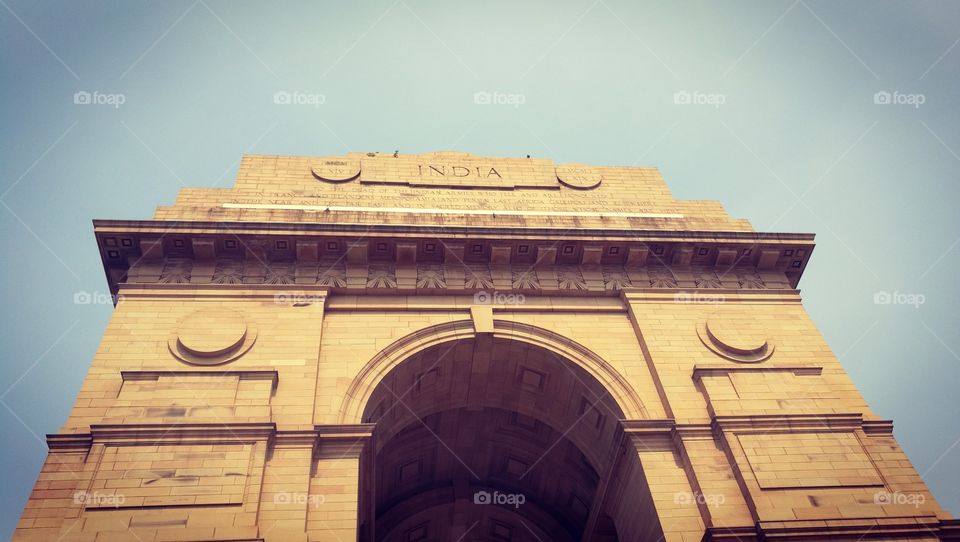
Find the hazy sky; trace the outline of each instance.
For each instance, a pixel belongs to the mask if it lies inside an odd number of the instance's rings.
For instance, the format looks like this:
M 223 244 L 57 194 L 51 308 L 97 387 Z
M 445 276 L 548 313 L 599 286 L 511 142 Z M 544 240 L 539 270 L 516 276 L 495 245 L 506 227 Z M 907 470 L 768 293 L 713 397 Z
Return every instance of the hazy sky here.
M 57 431 L 69 411 L 111 313 L 110 304 L 76 304 L 75 294 L 108 291 L 92 232 L 92 218 L 150 218 L 155 206 L 172 204 L 179 187 L 230 186 L 242 153 L 327 155 L 355 151 L 417 152 L 459 150 L 491 155 L 548 157 L 560 162 L 658 166 L 678 199 L 720 199 L 732 216 L 750 219 L 757 230 L 817 233 L 817 248 L 800 284 L 806 307 L 876 413 L 895 422 L 895 435 L 944 507 L 960 514 L 960 324 L 958 176 L 960 169 L 960 1 L 639 2 L 634 0 L 433 2 L 414 0 L 320 3 L 219 1 L 103 2 L 0 0 L 0 216 L 3 290 L 0 420 L 6 443 L 0 449 L 4 484 L 0 488 L 0 538 L 11 532 L 45 456 L 44 434 Z M 303 104 L 274 104 L 277 91 L 293 92 Z M 476 92 L 497 93 L 499 103 L 475 104 Z M 877 292 L 897 293 L 889 304 L 874 303 Z M 75 103 L 76 92 L 89 92 L 91 104 Z

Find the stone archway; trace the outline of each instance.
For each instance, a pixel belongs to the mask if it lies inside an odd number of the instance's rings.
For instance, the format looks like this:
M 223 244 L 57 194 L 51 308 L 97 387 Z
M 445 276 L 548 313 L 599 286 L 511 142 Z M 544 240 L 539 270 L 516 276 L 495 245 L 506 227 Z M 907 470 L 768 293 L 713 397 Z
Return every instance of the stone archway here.
M 647 412 L 641 400 L 623 376 L 598 355 L 582 345 L 554 332 L 535 326 L 523 323 L 497 319 L 492 322 L 492 331 L 485 333 L 477 333 L 472 320 L 453 321 L 424 328 L 399 339 L 385 348 L 370 360 L 353 380 L 345 394 L 340 410 L 339 424 L 361 423 L 363 410 L 367 407 L 374 389 L 392 370 L 417 353 L 438 345 L 475 338 L 505 339 L 535 346 L 558 355 L 567 361 L 569 366 L 577 366 L 602 385 L 624 413 L 625 419 L 649 419 Z
M 627 479 L 645 485 L 639 466 L 623 465 L 624 447 L 621 419 L 643 419 L 644 407 L 624 382 L 600 358 L 575 343 L 533 326 L 497 321 L 494 333 L 475 333 L 461 323 L 446 324 L 396 342 L 371 361 L 358 378 L 342 413 L 348 421 L 357 404 L 362 405 L 358 422 L 375 424 L 373 444 L 365 461 L 367 475 L 361 491 L 361 531 L 367 539 L 379 541 L 486 540 L 534 541 L 617 540 L 646 540 L 647 535 L 617 532 L 615 512 L 608 512 L 604 497 L 610 485 Z M 652 509 L 641 515 L 656 519 Z M 649 532 L 661 532 L 657 523 Z

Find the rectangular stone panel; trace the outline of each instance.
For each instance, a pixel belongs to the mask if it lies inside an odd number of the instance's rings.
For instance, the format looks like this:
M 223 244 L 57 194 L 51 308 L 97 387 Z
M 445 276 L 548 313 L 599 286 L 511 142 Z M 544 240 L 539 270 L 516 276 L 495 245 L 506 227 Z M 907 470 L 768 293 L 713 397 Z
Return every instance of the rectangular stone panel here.
M 225 505 L 242 503 L 245 488 L 248 480 L 251 444 L 230 444 L 226 445 L 150 445 L 106 446 L 89 493 L 98 497 L 87 500 L 87 509 L 172 506 Z
M 883 481 L 873 463 L 854 433 L 850 432 L 741 434 L 737 437 L 761 489 L 777 489 L 881 486 Z
M 121 389 L 114 403 L 107 411 L 105 420 L 109 423 L 142 423 L 146 418 L 152 423 L 175 423 L 187 420 L 192 422 L 201 421 L 255 422 L 270 421 L 270 404 L 272 391 L 276 380 L 276 371 L 220 372 L 189 372 L 123 371 Z

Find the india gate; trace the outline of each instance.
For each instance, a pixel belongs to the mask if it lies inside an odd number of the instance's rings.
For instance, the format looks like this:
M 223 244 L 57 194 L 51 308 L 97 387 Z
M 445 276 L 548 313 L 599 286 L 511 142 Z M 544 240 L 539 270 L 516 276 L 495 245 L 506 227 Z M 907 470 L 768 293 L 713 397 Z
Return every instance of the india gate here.
M 747 220 L 729 217 L 719 202 L 676 200 L 656 168 L 563 164 L 539 158 L 492 158 L 455 151 L 421 154 L 348 153 L 344 156 L 244 156 L 233 188 L 187 188 L 148 220 L 94 220 L 94 232 L 116 307 L 69 417 L 58 432 L 47 436 L 48 455 L 15 533 L 15 539 L 60 541 L 669 542 L 792 540 L 943 540 L 960 538 L 960 524 L 941 509 L 894 438 L 892 422 L 874 415 L 803 308 L 798 284 L 807 265 L 830 265 L 813 259 L 814 235 L 755 231 Z

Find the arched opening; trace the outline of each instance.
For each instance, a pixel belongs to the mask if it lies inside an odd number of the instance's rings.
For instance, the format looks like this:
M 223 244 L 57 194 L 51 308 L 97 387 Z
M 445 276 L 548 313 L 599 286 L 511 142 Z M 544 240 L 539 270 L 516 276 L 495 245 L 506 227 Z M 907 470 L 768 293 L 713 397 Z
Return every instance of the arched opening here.
M 469 541 L 580 541 L 587 529 L 597 541 L 634 540 L 633 536 L 618 536 L 614 521 L 602 508 L 597 492 L 619 455 L 619 420 L 626 418 L 624 410 L 605 385 L 578 364 L 545 347 L 492 334 L 478 336 L 470 334 L 423 348 L 396 363 L 371 389 L 362 411 L 362 422 L 375 424 L 373 443 L 368 460 L 373 474 L 361 495 L 361 507 L 369 512 L 360 531 L 375 533 L 373 540 L 386 542 Z

